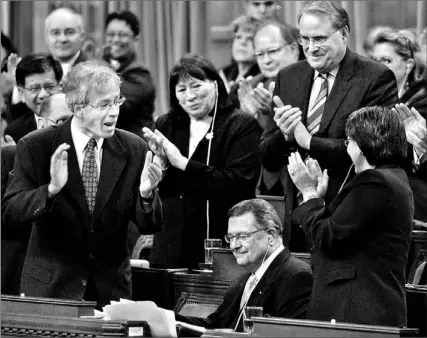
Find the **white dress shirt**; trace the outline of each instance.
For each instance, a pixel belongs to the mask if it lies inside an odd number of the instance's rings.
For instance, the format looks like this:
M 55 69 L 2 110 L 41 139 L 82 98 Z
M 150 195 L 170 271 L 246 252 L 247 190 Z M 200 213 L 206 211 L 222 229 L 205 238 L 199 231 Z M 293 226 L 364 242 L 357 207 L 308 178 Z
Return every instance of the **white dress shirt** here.
M 66 62 L 60 62 L 61 67 L 63 72 L 63 77 L 65 77 L 73 65 L 75 61 L 76 61 L 80 54 L 80 49 L 73 58 Z
M 74 145 L 76 152 L 80 173 L 82 173 L 83 163 L 87 144 L 91 138 L 83 133 L 77 128 L 75 119 L 73 118 L 71 122 L 71 133 Z M 97 175 L 99 181 L 101 168 L 102 158 L 102 145 L 104 140 L 105 139 L 101 138 L 96 141 L 97 145 L 94 152 L 95 154 L 95 158 L 97 169 Z

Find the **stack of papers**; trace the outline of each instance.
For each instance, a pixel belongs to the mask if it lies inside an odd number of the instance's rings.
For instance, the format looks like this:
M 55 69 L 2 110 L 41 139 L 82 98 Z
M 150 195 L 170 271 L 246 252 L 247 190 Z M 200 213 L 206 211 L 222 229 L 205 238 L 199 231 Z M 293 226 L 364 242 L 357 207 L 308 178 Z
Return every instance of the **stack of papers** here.
M 173 311 L 160 308 L 153 302 L 149 301 L 140 301 L 136 302 L 124 299 L 121 299 L 120 302 L 112 301 L 110 305 L 103 307 L 103 312 L 97 312 L 96 315 L 102 315 L 105 320 L 125 320 L 146 321 L 150 328 L 151 333 L 153 337 L 177 337 L 175 315 Z

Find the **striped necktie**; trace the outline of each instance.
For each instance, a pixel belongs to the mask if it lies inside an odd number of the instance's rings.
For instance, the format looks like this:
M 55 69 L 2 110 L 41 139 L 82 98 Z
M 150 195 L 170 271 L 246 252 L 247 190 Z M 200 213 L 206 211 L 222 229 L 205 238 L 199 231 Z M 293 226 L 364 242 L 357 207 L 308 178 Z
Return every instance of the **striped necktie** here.
M 82 172 L 82 179 L 85 190 L 86 199 L 90 213 L 92 213 L 94 208 L 98 182 L 96 161 L 95 160 L 95 154 L 96 140 L 92 137 L 88 142 L 86 148 L 86 152 L 84 158 Z
M 328 95 L 328 83 L 327 78 L 330 73 L 320 74 L 317 76 L 320 77 L 322 81 L 320 90 L 318 95 L 313 106 L 307 115 L 307 131 L 312 135 L 318 131 L 322 117 Z

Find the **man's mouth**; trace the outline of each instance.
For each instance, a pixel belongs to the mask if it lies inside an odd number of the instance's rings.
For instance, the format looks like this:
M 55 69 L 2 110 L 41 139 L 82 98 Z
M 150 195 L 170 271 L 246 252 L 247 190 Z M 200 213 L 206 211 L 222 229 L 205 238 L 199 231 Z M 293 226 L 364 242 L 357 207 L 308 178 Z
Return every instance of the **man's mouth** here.
M 105 122 L 104 125 L 108 127 L 111 127 L 115 125 L 117 123 L 115 122 Z

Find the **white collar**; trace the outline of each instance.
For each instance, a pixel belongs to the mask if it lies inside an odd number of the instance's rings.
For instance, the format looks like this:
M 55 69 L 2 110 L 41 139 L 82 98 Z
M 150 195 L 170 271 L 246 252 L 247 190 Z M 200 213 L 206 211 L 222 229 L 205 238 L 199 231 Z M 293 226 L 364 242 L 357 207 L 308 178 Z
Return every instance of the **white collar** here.
M 71 59 L 65 62 L 61 62 L 61 65 L 65 65 L 69 66 L 73 65 L 75 61 L 76 61 L 80 54 L 80 52 L 81 54 L 80 49 Z
M 79 130 L 79 129 L 76 124 L 75 118 L 73 116 L 71 123 L 71 133 L 75 149 L 77 154 L 83 154 L 87 145 L 87 144 L 91 138 Z M 98 152 L 101 148 L 104 140 L 104 138 L 101 138 L 96 141 L 97 143 L 97 148 Z
M 285 249 L 283 244 L 282 244 L 272 253 L 271 253 L 261 266 L 258 268 L 254 274 L 256 276 L 256 280 L 259 281 L 263 276 L 265 272 L 269 267 L 275 258 Z
M 336 76 L 340 67 L 340 64 L 337 66 L 329 72 L 328 73 L 329 76 L 334 76 L 332 77 L 336 78 Z M 320 73 L 316 70 L 315 69 L 314 78 L 315 80 L 319 75 Z

